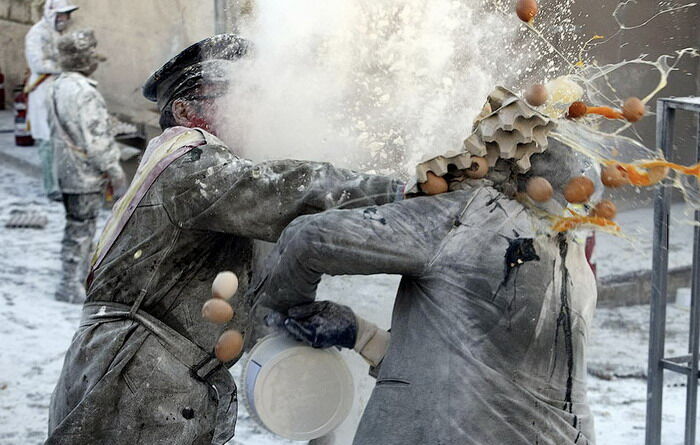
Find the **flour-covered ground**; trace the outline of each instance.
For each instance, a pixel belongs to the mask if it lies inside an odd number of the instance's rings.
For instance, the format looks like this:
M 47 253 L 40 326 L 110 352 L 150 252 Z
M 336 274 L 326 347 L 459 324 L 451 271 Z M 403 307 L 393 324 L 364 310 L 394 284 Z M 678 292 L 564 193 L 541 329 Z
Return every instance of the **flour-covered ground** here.
M 50 395 L 61 368 L 63 357 L 79 319 L 80 307 L 54 301 L 53 294 L 59 278 L 59 248 L 63 225 L 63 210 L 60 204 L 47 202 L 41 194 L 39 180 L 22 173 L 7 165 L 0 164 L 0 445 L 37 445 L 45 439 Z M 589 379 L 591 405 L 596 416 L 598 443 L 619 445 L 643 443 L 645 409 L 648 306 L 639 306 L 617 309 L 601 309 L 597 313 L 590 340 L 589 359 L 592 374 Z M 324 281 L 319 295 L 352 305 L 362 315 L 387 328 L 394 293 L 398 282 L 396 277 L 338 278 Z M 681 379 L 667 378 L 663 444 L 681 444 L 685 389 Z M 649 267 L 648 251 L 602 242 L 599 238 L 598 270 L 613 267 L 617 270 Z M 242 406 L 234 444 L 249 445 L 292 444 L 274 437 L 255 424 Z M 669 309 L 668 354 L 685 353 L 688 311 L 671 305 Z M 34 209 L 48 214 L 49 224 L 44 230 L 6 229 L 4 225 L 12 209 Z M 371 389 L 372 382 L 362 361 L 351 353 L 346 353 L 358 387 L 357 403 L 353 409 L 352 418 L 358 417 Z M 622 215 L 621 220 L 638 226 L 635 231 L 647 226 L 652 213 L 640 210 L 630 215 Z M 25 150 L 25 158 L 36 160 L 32 150 L 12 147 L 10 135 L 0 134 L 0 152 Z M 672 240 L 681 248 L 675 252 L 672 260 L 687 264 L 689 238 Z M 348 424 L 338 436 L 350 438 L 352 425 Z M 237 376 L 241 370 L 234 366 L 233 372 Z M 107 212 L 100 217 L 103 224 Z

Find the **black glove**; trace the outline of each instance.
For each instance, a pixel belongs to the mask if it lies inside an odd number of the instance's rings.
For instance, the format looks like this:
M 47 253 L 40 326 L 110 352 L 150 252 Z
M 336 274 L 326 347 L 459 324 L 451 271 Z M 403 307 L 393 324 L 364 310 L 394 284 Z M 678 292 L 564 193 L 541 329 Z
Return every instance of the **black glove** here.
M 334 346 L 354 348 L 357 337 L 357 320 L 352 310 L 348 307 L 328 301 L 320 301 L 294 307 L 288 310 L 288 317 L 284 321 L 285 328 L 296 338 L 315 348 L 328 348 Z

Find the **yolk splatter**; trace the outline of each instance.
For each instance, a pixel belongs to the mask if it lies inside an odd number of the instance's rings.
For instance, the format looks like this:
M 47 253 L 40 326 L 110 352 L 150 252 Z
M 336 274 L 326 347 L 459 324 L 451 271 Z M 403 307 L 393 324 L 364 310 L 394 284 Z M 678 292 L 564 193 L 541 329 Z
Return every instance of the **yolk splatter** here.
M 693 176 L 700 177 L 700 163 L 696 164 L 692 166 L 685 166 L 677 164 L 662 160 L 656 160 L 654 161 L 645 161 L 640 163 L 640 166 L 647 169 L 659 167 L 665 167 L 675 171 L 689 176 Z
M 597 114 L 609 119 L 625 119 L 624 115 L 620 112 L 609 107 L 603 106 L 597 107 L 587 107 L 587 114 Z
M 618 224 L 611 220 L 601 217 L 581 215 L 570 209 L 566 209 L 571 213 L 572 216 L 564 217 L 554 217 L 555 222 L 552 228 L 555 232 L 565 232 L 586 225 L 590 225 L 602 228 L 607 231 L 615 233 L 622 231 Z
M 614 166 L 626 176 L 629 180 L 630 184 L 637 186 L 648 186 L 655 185 L 666 177 L 669 169 L 686 175 L 700 177 L 700 163 L 688 167 L 662 160 L 656 160 L 652 161 L 641 161 L 636 164 L 623 163 L 615 161 L 608 161 L 604 164 Z

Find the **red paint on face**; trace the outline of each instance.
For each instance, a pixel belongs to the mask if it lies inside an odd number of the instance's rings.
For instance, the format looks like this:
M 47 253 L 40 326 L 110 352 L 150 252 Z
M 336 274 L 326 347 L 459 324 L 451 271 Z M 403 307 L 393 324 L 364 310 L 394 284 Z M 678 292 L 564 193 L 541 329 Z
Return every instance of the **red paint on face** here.
M 191 128 L 200 128 L 216 136 L 216 130 L 212 128 L 211 124 L 201 117 L 197 116 L 189 120 L 188 124 L 187 126 Z
M 194 116 L 190 117 L 187 126 L 191 128 L 200 128 L 216 136 L 217 136 L 216 121 L 218 110 L 218 101 L 223 94 L 220 87 L 208 85 L 200 89 L 199 94 L 206 97 L 196 101 L 194 105 Z

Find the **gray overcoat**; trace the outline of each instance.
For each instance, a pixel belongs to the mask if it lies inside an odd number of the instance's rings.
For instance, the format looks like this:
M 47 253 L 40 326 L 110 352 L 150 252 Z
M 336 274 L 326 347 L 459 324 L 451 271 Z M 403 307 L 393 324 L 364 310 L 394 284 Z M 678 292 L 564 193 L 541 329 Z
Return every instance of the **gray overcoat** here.
M 434 197 L 422 197 L 383 206 L 352 210 L 334 210 L 317 215 L 300 217 L 289 226 L 266 261 L 266 270 L 258 287 L 258 303 L 282 312 L 292 306 L 313 301 L 321 275 L 396 273 L 403 276 L 395 301 L 389 348 L 379 368 L 377 382 L 354 439 L 354 445 L 433 445 L 594 444 L 593 421 L 586 397 L 586 342 L 596 300 L 595 279 L 586 261 L 583 246 L 567 235 L 550 233 L 549 222 L 539 220 L 527 209 L 488 186 L 465 189 Z
M 83 318 L 65 358 L 63 370 L 51 400 L 48 444 L 224 444 L 233 434 L 237 404 L 236 387 L 226 367 L 211 355 L 218 337 L 226 329 L 245 330 L 249 309 L 242 297 L 250 283 L 254 238 L 274 242 L 288 223 L 298 216 L 344 205 L 361 206 L 391 202 L 402 193 L 403 185 L 388 178 L 363 175 L 321 163 L 294 161 L 275 161 L 256 165 L 238 157 L 212 135 L 198 129 L 172 128 L 148 148 L 130 190 L 119 204 L 101 239 L 91 275 Z M 219 326 L 206 322 L 201 315 L 202 304 L 211 297 L 211 284 L 217 273 L 225 269 L 237 273 L 241 285 L 232 302 L 237 315 L 228 325 Z

